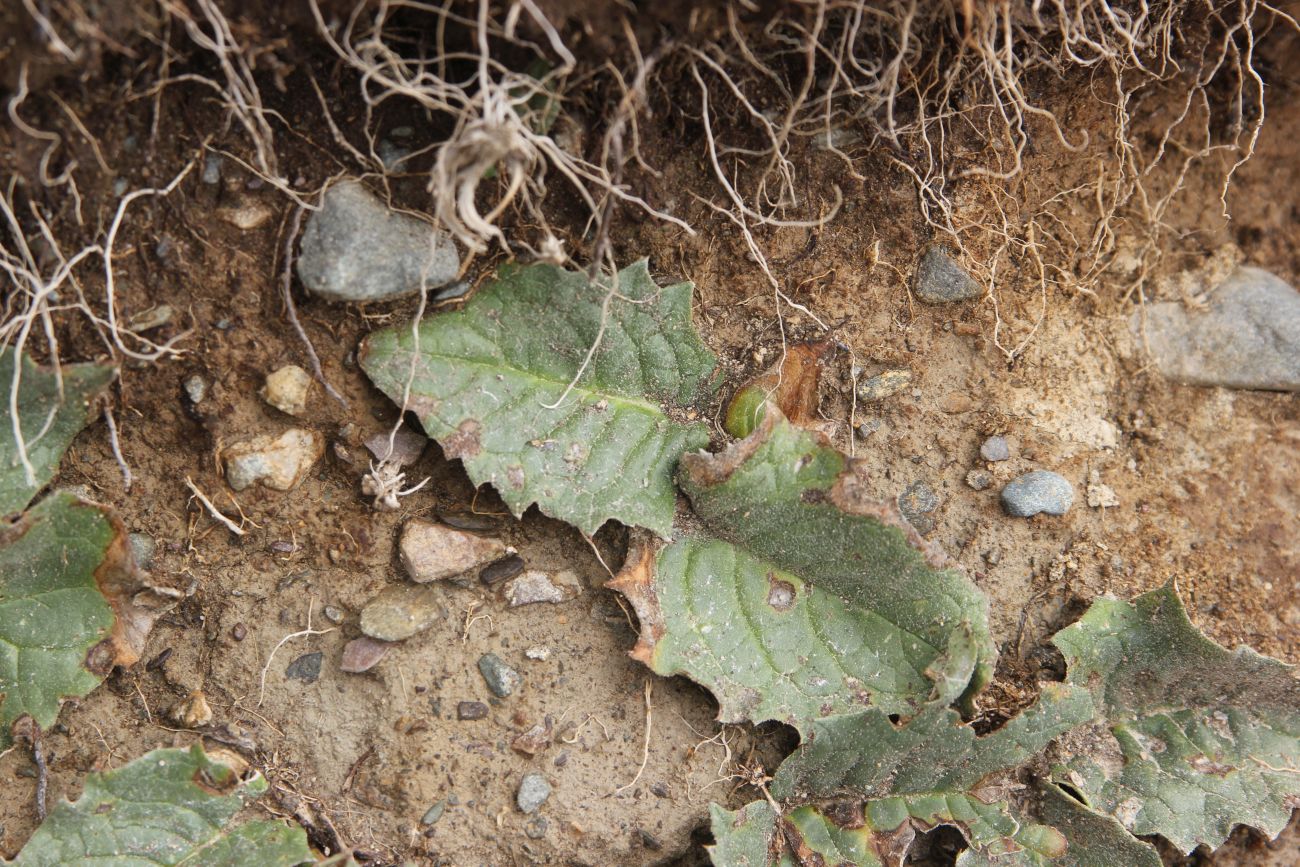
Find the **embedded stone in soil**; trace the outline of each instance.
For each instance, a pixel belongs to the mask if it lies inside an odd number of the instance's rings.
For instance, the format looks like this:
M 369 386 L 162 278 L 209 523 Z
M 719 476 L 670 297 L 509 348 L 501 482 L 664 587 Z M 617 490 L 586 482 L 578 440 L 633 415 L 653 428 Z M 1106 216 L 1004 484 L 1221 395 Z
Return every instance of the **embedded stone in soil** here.
M 461 261 L 450 238 L 414 216 L 393 211 L 359 181 L 348 179 L 334 184 L 323 195 L 320 209 L 311 214 L 303 234 L 297 271 L 305 287 L 320 298 L 337 302 L 370 302 L 391 300 L 440 286 L 456 278 Z
M 340 670 L 346 673 L 362 673 L 369 670 L 386 656 L 391 646 L 390 642 L 377 640 L 368 636 L 362 636 L 347 643 L 344 647 L 340 664 Z
M 428 629 L 442 616 L 441 595 L 430 588 L 407 585 L 388 588 L 366 604 L 360 613 L 360 629 L 367 636 L 381 641 L 392 642 L 407 639 Z
M 1240 267 L 1209 293 L 1208 306 L 1203 310 L 1192 310 L 1182 301 L 1154 303 L 1132 314 L 1129 324 L 1136 338 L 1148 347 L 1159 371 L 1168 378 L 1182 383 L 1248 389 L 1300 391 L 1300 292 L 1275 275 L 1256 267 Z
M 522 676 L 493 653 L 483 654 L 478 663 L 479 670 L 492 693 L 501 699 L 510 696 L 523 682 Z
M 1006 513 L 1015 517 L 1030 517 L 1042 513 L 1059 516 L 1065 514 L 1073 504 L 1074 492 L 1069 481 L 1055 472 L 1039 470 L 1024 474 L 1008 484 L 1001 493 L 1001 500 Z
M 227 482 L 235 491 L 241 491 L 259 482 L 265 487 L 286 492 L 299 483 L 324 450 L 323 439 L 314 431 L 296 428 L 291 428 L 277 437 L 261 436 L 229 446 L 223 453 Z
M 516 802 L 520 811 L 524 813 L 534 813 L 544 804 L 551 794 L 551 785 L 543 775 L 536 773 L 529 773 L 524 776 L 517 791 Z
M 453 577 L 500 559 L 513 552 L 500 540 L 476 535 L 441 524 L 417 519 L 413 519 L 404 526 L 400 543 L 401 561 L 413 581 L 425 583 Z
M 296 365 L 285 365 L 268 375 L 261 393 L 265 401 L 274 408 L 292 416 L 300 416 L 305 413 L 309 394 L 312 384 L 312 379 L 306 371 Z
M 946 250 L 936 244 L 928 248 L 918 262 L 913 291 L 919 299 L 927 303 L 938 304 L 969 300 L 981 297 L 984 293 L 983 289 Z
M 581 593 L 582 585 L 574 573 L 566 569 L 553 576 L 539 570 L 530 570 L 511 580 L 506 586 L 506 597 L 511 607 L 540 603 L 560 603 L 573 599 Z

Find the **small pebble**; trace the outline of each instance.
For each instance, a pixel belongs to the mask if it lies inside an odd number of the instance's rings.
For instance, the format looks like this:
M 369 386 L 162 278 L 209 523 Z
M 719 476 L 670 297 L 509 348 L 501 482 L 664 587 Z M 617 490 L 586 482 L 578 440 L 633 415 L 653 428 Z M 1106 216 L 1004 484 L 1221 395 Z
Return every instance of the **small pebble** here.
M 478 667 L 491 692 L 498 697 L 503 698 L 510 696 L 523 682 L 521 675 L 494 654 L 489 653 L 483 655 L 478 662 Z
M 444 814 L 447 804 L 446 798 L 432 805 L 420 819 L 420 823 L 425 826 L 431 826 L 437 823 Z
M 918 481 L 908 487 L 898 499 L 899 509 L 916 530 L 924 536 L 934 529 L 935 521 L 931 515 L 938 507 L 941 501 L 938 495 L 925 481 Z
M 332 606 L 326 606 L 323 612 L 325 617 L 331 622 L 337 624 L 341 623 L 344 618 L 344 613 L 339 608 Z
M 551 652 L 551 648 L 546 645 L 537 645 L 529 647 L 525 651 L 525 655 L 528 659 L 543 661 L 549 659 Z
M 905 388 L 912 380 L 911 370 L 906 369 L 890 369 L 858 382 L 856 389 L 858 399 L 862 401 L 875 401 L 891 396 Z
M 506 597 L 511 607 L 540 603 L 561 603 L 577 597 L 581 592 L 582 586 L 578 578 L 572 571 L 566 570 L 559 572 L 553 577 L 544 572 L 533 570 L 524 573 L 513 579 L 506 586 Z
M 429 441 L 424 435 L 411 430 L 404 425 L 395 432 L 386 431 L 372 435 L 365 440 L 364 444 L 377 461 L 385 461 L 400 468 L 413 464 L 418 460 Z M 340 430 L 340 436 L 345 439 L 350 439 L 351 434 Z
M 492 586 L 520 574 L 524 570 L 525 562 L 519 555 L 512 556 L 499 560 L 484 567 L 479 574 L 480 581 L 488 586 Z
M 288 491 L 297 485 L 324 451 L 324 440 L 316 431 L 293 428 L 275 438 L 261 436 L 229 446 L 223 453 L 227 481 L 234 490 L 241 491 L 256 483 L 275 490 Z
M 204 160 L 204 166 L 201 177 L 202 183 L 209 185 L 215 185 L 219 183 L 221 179 L 221 172 L 223 160 L 221 156 L 213 153 L 208 153 Z
M 1096 470 L 1092 470 L 1090 476 L 1086 491 L 1088 505 L 1093 508 L 1113 508 L 1120 505 L 1119 499 L 1116 493 L 1112 488 L 1101 481 L 1100 473 Z
M 222 208 L 217 211 L 218 216 L 226 222 L 243 231 L 250 231 L 258 228 L 265 224 L 274 216 L 274 212 L 264 204 L 255 201 L 242 204 L 237 207 Z
M 243 641 L 247 634 L 247 629 L 245 625 L 241 623 L 236 623 L 233 627 L 231 632 L 232 638 L 236 641 Z
M 985 470 L 979 469 L 974 469 L 967 473 L 965 480 L 968 486 L 977 491 L 982 491 L 987 489 L 993 484 L 993 478 L 990 473 Z
M 273 407 L 291 416 L 300 416 L 305 413 L 312 382 L 311 376 L 301 367 L 292 364 L 283 366 L 268 375 L 261 393 L 264 400 Z
M 469 281 L 458 281 L 438 291 L 430 300 L 435 303 L 445 302 L 461 298 L 467 294 L 473 286 Z
M 856 431 L 859 438 L 864 440 L 868 438 L 882 427 L 883 423 L 882 419 L 875 417 L 871 417 L 858 424 Z
M 293 660 L 286 668 L 286 677 L 299 680 L 306 684 L 313 684 L 319 679 L 323 657 L 323 652 L 311 652 L 300 656 Z
M 514 738 L 511 743 L 511 748 L 517 752 L 530 756 L 534 756 L 548 748 L 551 744 L 553 739 L 553 731 L 548 719 L 548 724 L 536 724 Z
M 980 455 L 985 461 L 996 462 L 1008 460 L 1010 456 L 1009 444 L 1003 436 L 991 436 L 984 441 L 980 448 Z
M 979 298 L 985 293 L 983 289 L 941 245 L 932 245 L 924 252 L 918 263 L 913 286 L 915 295 L 923 302 L 934 304 L 948 303 Z
M 1073 504 L 1074 492 L 1068 480 L 1054 472 L 1038 470 L 1025 474 L 1009 483 L 1002 491 L 1001 500 L 1006 514 L 1017 517 L 1029 517 L 1042 513 L 1059 516 L 1065 514 Z
M 296 268 L 305 287 L 316 296 L 335 302 L 380 302 L 419 293 L 422 285 L 432 290 L 458 277 L 460 258 L 450 237 L 423 220 L 393 210 L 358 181 L 348 179 L 334 184 L 323 195 L 320 208 L 311 214 L 303 234 Z
M 549 824 L 546 818 L 541 816 L 537 816 L 528 821 L 525 826 L 525 835 L 530 839 L 539 840 L 544 838 Z
M 172 320 L 175 310 L 169 305 L 164 304 L 155 306 L 131 317 L 127 323 L 128 330 L 139 332 L 148 331 L 163 326 Z
M 194 690 L 186 698 L 169 709 L 167 713 L 170 720 L 182 728 L 193 729 L 206 725 L 212 721 L 213 713 L 202 690 Z
M 389 642 L 407 639 L 428 629 L 442 616 L 441 595 L 430 588 L 407 585 L 400 585 L 384 590 L 365 605 L 360 614 L 360 629 L 365 635 L 378 640 Z
M 340 664 L 340 670 L 346 673 L 362 673 L 372 668 L 384 658 L 391 647 L 391 643 L 374 639 L 367 636 L 362 636 L 347 643 L 344 647 Z
M 551 785 L 543 775 L 535 773 L 530 773 L 523 776 L 517 792 L 516 803 L 521 812 L 528 814 L 536 812 L 544 804 L 551 794 Z
M 202 402 L 206 396 L 208 386 L 204 378 L 197 374 L 192 374 L 183 381 L 183 388 L 191 403 L 196 405 Z
M 124 195 L 128 188 L 128 181 L 124 178 L 119 178 L 114 181 L 113 188 L 113 192 L 115 196 L 120 197 Z
M 480 720 L 486 718 L 489 713 L 489 709 L 488 705 L 482 702 L 472 701 L 462 701 L 457 704 L 457 716 L 458 720 L 467 721 Z
M 400 542 L 401 562 L 414 582 L 425 583 L 451 578 L 515 553 L 499 540 L 466 532 L 438 523 L 413 518 L 404 526 Z

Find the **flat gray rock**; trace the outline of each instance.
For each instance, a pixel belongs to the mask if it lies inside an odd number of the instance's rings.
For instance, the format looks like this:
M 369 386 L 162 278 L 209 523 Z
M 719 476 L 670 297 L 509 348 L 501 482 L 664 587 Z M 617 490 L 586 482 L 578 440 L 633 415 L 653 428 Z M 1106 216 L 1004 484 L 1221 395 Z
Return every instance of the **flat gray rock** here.
M 1187 384 L 1284 391 L 1300 391 L 1300 292 L 1279 278 L 1257 267 L 1241 266 L 1209 294 L 1208 310 L 1190 310 L 1182 302 L 1161 302 L 1146 307 L 1145 337 L 1157 369 L 1169 379 Z M 1143 337 L 1142 311 L 1136 311 L 1130 319 L 1131 330 L 1140 342 Z
M 914 293 L 922 301 L 933 304 L 948 303 L 975 299 L 983 296 L 984 290 L 943 247 L 935 245 L 926 249 L 917 265 L 914 284 Z
M 1042 513 L 1059 516 L 1065 514 L 1072 505 L 1074 497 L 1073 487 L 1067 479 L 1054 472 L 1040 470 L 1027 473 L 1017 478 L 1005 486 L 1001 493 L 1001 501 L 1007 514 L 1016 517 L 1030 517 Z
M 430 290 L 454 280 L 460 268 L 459 257 L 451 238 L 412 216 L 394 211 L 356 180 L 344 180 L 330 187 L 323 195 L 320 209 L 312 214 L 303 233 L 297 268 L 300 279 L 309 291 L 325 300 L 339 302 L 367 302 L 384 301 L 418 293 L 422 284 Z

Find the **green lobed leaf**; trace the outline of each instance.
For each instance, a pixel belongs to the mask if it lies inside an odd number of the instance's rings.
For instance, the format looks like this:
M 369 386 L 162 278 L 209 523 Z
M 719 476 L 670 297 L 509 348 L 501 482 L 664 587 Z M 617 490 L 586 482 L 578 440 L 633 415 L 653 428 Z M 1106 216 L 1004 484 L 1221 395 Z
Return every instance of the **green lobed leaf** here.
M 82 500 L 67 492 L 54 492 L 24 514 L 15 523 L 0 529 L 0 745 L 9 745 L 11 725 L 23 714 L 29 714 L 42 729 L 54 723 L 63 699 L 85 695 L 99 684 L 114 661 L 113 636 L 116 617 L 97 580 L 96 571 L 124 568 L 121 561 L 129 557 L 124 530 L 104 508 Z
M 1231 652 L 1203 636 L 1190 621 L 1172 584 L 1127 602 L 1099 598 L 1081 620 L 1052 639 L 1067 659 L 1069 682 L 1091 689 L 1104 723 L 1070 741 L 1068 767 L 1058 769 L 1058 777 L 1070 783 L 1092 807 L 1114 816 L 1135 835 L 1161 834 L 1185 852 L 1201 844 L 1215 847 L 1224 841 L 1235 823 L 1248 824 L 1276 837 L 1300 801 L 1300 685 L 1294 667 L 1260 655 L 1245 646 Z
M 641 621 L 641 638 L 633 655 L 662 675 L 684 674 L 710 689 L 719 700 L 724 721 L 778 719 L 806 732 L 812 720 L 874 707 L 886 713 L 912 714 L 929 697 L 937 664 L 957 638 L 971 645 L 975 660 L 956 691 L 972 695 L 987 679 L 994 654 L 987 626 L 987 600 L 971 581 L 918 536 L 890 504 L 875 503 L 862 494 L 854 465 L 843 455 L 788 423 L 773 407 L 752 436 L 717 455 L 685 454 L 679 479 L 713 538 L 685 534 L 656 554 L 647 547 L 633 552 L 613 586 L 630 599 Z
M 258 774 L 244 781 L 237 770 L 245 764 L 233 754 L 207 754 L 198 743 L 189 749 L 158 749 L 114 771 L 88 774 L 83 793 L 77 801 L 58 803 L 12 863 L 21 867 L 56 867 L 110 863 L 116 867 L 152 867 L 183 864 L 187 867 L 238 867 L 255 864 L 259 867 L 289 867 L 314 861 L 302 829 L 270 821 L 252 821 L 232 827 L 232 819 L 244 806 L 264 793 L 268 783 Z
M 405 403 L 449 457 L 461 459 L 475 484 L 491 483 L 517 516 L 532 505 L 591 534 L 610 518 L 668 535 L 677 501 L 671 473 L 681 453 L 708 444 L 708 425 L 694 419 L 701 401 L 713 393 L 715 360 L 691 324 L 691 284 L 657 286 L 642 259 L 619 272 L 616 294 L 603 284 L 548 264 L 502 267 L 497 278 L 477 291 L 461 311 L 432 316 L 421 323 L 418 349 L 407 325 L 369 336 L 361 351 L 361 366 L 383 392 L 401 405 L 410 379 L 410 394 Z
M 24 353 L 16 364 L 16 353 L 10 348 L 0 349 L 0 389 L 4 397 L 0 423 L 0 518 L 24 509 L 40 489 L 50 481 L 62 456 L 77 434 L 90 421 L 93 401 L 110 384 L 117 372 L 113 366 L 94 364 L 71 364 L 61 366 L 62 390 L 60 395 L 59 372 L 40 366 Z M 30 480 L 20 458 L 19 444 L 13 430 L 13 413 L 10 401 L 16 376 L 17 380 L 17 415 L 33 476 Z
M 916 833 L 942 824 L 958 827 L 970 845 L 970 863 L 1036 864 L 1060 857 L 1067 849 L 1066 837 L 1059 831 L 1029 820 L 1018 805 L 1009 802 L 997 778 L 1035 756 L 1055 737 L 1092 718 L 1092 703 L 1086 689 L 1048 684 L 1036 703 L 995 732 L 979 738 L 947 704 L 951 697 L 942 693 L 910 722 L 898 727 L 879 709 L 817 721 L 802 747 L 782 764 L 769 790 L 773 799 L 785 808 L 779 820 L 769 804 L 747 805 L 743 819 L 716 810 L 713 830 L 720 846 L 713 853 L 715 865 L 730 865 L 730 854 L 767 852 L 771 863 L 780 863 L 781 852 L 791 855 L 793 864 L 811 863 L 808 852 L 821 856 L 825 863 L 874 867 L 903 861 Z

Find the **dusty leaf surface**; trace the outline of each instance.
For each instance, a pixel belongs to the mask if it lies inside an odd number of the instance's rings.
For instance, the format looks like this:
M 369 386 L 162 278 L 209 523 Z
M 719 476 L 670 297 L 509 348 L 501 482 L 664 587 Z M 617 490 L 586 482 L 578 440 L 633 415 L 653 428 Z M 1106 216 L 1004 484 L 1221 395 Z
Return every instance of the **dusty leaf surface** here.
M 135 607 L 133 599 L 143 588 L 128 549 L 124 527 L 107 509 L 65 492 L 54 492 L 25 513 L 15 523 L 0 530 L 0 695 L 0 745 L 10 743 L 10 727 L 22 714 L 29 714 L 43 730 L 53 723 L 65 698 L 82 696 L 95 688 L 114 665 L 134 663 L 156 613 Z
M 109 385 L 116 374 L 116 367 L 97 364 L 62 365 L 62 394 L 57 373 L 38 364 L 25 354 L 18 360 L 13 349 L 0 349 L 0 385 L 4 398 L 0 421 L 0 517 L 21 511 L 53 476 L 60 460 L 75 436 L 90 420 L 93 401 Z M 10 402 L 16 376 L 17 380 L 17 419 L 33 474 L 30 480 L 20 458 L 20 447 L 14 432 L 15 415 Z
M 260 775 L 240 779 L 245 763 L 231 753 L 206 753 L 198 743 L 189 749 L 158 749 L 116 770 L 88 775 L 80 799 L 58 803 L 12 863 L 24 867 L 50 867 L 110 862 L 118 867 L 185 864 L 189 867 L 220 867 L 255 864 L 265 867 L 286 867 L 314 861 L 302 829 L 270 821 L 252 821 L 232 826 L 232 819 L 245 805 L 263 795 L 268 785 Z
M 535 502 L 544 513 L 573 524 L 590 534 L 611 518 L 665 535 L 670 531 L 675 505 L 672 472 L 681 453 L 708 443 L 708 427 L 691 415 L 712 392 L 715 361 L 691 324 L 691 284 L 656 285 L 642 259 L 619 272 L 617 290 L 552 265 L 502 266 L 496 279 L 480 289 L 460 311 L 427 317 L 420 326 L 418 347 L 408 325 L 370 335 L 361 352 L 363 369 L 383 392 L 418 415 L 427 433 L 441 443 L 448 457 L 461 459 L 475 484 L 491 483 L 517 516 Z
M 911 716 L 929 696 L 935 665 L 958 635 L 970 646 L 974 662 L 958 692 L 974 693 L 987 679 L 994 653 L 987 625 L 987 600 L 967 577 L 918 536 L 892 506 L 866 498 L 848 458 L 770 410 L 752 435 L 718 454 L 693 453 L 683 456 L 679 481 L 712 537 L 684 535 L 660 551 L 634 551 L 614 585 L 634 603 L 643 628 L 634 655 L 662 674 L 685 674 L 715 692 L 727 721 L 777 719 L 805 731 L 812 720 L 871 707 Z
M 1060 777 L 1080 791 L 1093 807 L 1116 817 L 1134 834 L 1161 834 L 1185 852 L 1203 843 L 1213 848 L 1224 842 L 1234 824 L 1248 824 L 1276 837 L 1300 800 L 1300 689 L 1294 668 L 1243 646 L 1231 652 L 1205 637 L 1190 621 L 1174 587 L 1170 585 L 1128 601 L 1099 598 L 1079 622 L 1057 634 L 1053 641 L 1066 657 L 1069 682 L 1091 690 L 1099 710 L 1099 723 L 1089 738 L 1077 741 L 1088 746 L 1059 769 Z

